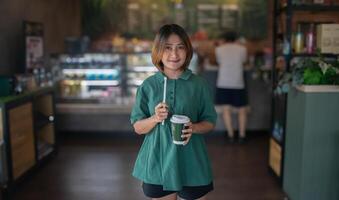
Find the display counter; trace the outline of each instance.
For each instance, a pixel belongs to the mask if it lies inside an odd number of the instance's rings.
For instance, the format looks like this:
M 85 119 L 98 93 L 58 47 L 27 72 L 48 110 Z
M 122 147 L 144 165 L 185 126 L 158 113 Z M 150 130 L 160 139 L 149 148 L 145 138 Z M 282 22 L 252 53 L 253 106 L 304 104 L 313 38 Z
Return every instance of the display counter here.
M 134 101 L 137 88 L 143 80 L 157 72 L 157 68 L 152 64 L 150 52 L 139 52 L 137 53 L 88 53 L 80 55 L 67 55 L 65 54 L 60 56 L 60 66 L 62 75 L 62 79 L 60 83 L 60 94 L 58 98 L 57 111 L 60 120 L 59 127 L 61 131 L 130 131 L 132 130 L 129 124 L 129 115 Z
M 267 131 L 270 129 L 271 109 L 271 84 L 269 79 L 269 75 L 270 71 L 266 70 L 264 75 L 257 75 L 264 72 L 253 69 L 252 70 L 246 71 L 244 75 L 245 77 L 245 83 L 247 92 L 248 104 L 249 102 L 247 109 L 248 113 L 247 126 L 247 130 L 252 131 Z M 217 77 L 217 70 L 210 70 L 206 73 L 201 74 L 208 82 L 214 94 L 215 94 Z M 222 116 L 222 107 L 217 105 L 216 110 L 218 114 L 217 124 L 215 130 L 218 131 L 225 131 L 225 127 Z M 232 119 L 233 126 L 235 130 L 238 130 L 238 122 L 236 114 L 237 110 L 233 109 Z
M 103 131 L 107 132 L 118 131 L 134 131 L 130 123 L 130 114 L 133 104 L 135 92 L 131 92 L 132 90 L 136 90 L 137 87 L 132 87 L 130 91 L 131 98 L 128 97 L 119 99 L 119 102 L 102 99 L 101 100 L 97 99 L 96 102 L 92 102 L 84 100 L 80 101 L 65 101 L 57 103 L 57 113 L 59 121 L 59 129 L 62 131 L 77 131 L 75 132 L 84 131 Z M 264 131 L 269 130 L 270 126 L 271 92 L 269 83 L 259 79 L 252 79 L 253 72 L 246 72 L 246 80 L 248 87 L 249 109 L 248 130 L 255 131 Z M 218 117 L 215 131 L 225 131 L 225 127 L 222 118 L 222 109 L 220 106 L 216 106 Z M 237 120 L 233 120 L 236 131 L 237 129 Z
M 158 70 L 152 63 L 150 52 L 137 52 L 135 53 L 88 53 L 80 55 L 68 55 L 66 54 L 60 55 L 59 64 L 62 76 L 58 98 L 57 111 L 58 118 L 60 119 L 58 124 L 61 131 L 131 131 L 133 130 L 129 122 L 129 116 L 134 102 L 137 89 L 146 78 L 156 73 Z M 189 67 L 193 72 L 197 72 L 197 56 L 195 52 Z
M 339 150 L 339 125 L 338 121 L 339 105 L 339 86 L 303 86 L 288 92 L 286 133 L 283 175 L 283 188 L 291 200 L 317 200 L 322 199 L 331 200 L 335 200 L 339 199 L 339 181 L 338 176 L 339 162 L 338 158 Z
M 129 118 L 130 113 L 134 102 L 137 88 L 145 79 L 158 71 L 152 63 L 150 52 L 140 52 L 136 53 L 105 53 L 101 54 L 97 53 L 91 53 L 80 55 L 60 55 L 60 68 L 62 73 L 62 77 L 58 99 L 57 107 L 57 113 L 60 123 L 58 124 L 61 131 L 133 131 Z M 254 69 L 246 72 L 245 76 L 248 94 L 249 106 L 248 130 L 269 130 L 270 126 L 271 92 L 269 77 L 265 79 L 258 77 L 258 70 Z M 222 107 L 216 106 L 218 114 L 217 124 L 215 130 L 220 131 L 225 131 L 225 127 L 222 118 Z M 215 85 L 217 71 L 213 71 L 212 77 L 206 77 L 204 74 L 200 74 L 209 81 L 212 91 L 217 86 Z M 194 53 L 189 68 L 195 73 L 197 73 L 198 66 L 196 53 Z M 237 130 L 237 120 L 233 120 L 235 130 Z

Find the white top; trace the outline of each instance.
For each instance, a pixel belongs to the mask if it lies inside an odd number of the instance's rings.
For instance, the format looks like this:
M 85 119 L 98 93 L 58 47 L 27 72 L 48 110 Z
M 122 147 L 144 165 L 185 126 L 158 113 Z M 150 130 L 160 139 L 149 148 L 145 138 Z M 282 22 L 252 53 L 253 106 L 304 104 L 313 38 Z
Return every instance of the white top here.
M 219 69 L 217 83 L 217 87 L 220 88 L 239 89 L 243 89 L 244 87 L 243 65 L 247 59 L 247 51 L 245 47 L 241 45 L 234 43 L 227 43 L 229 44 L 224 44 L 216 48 L 215 52 L 216 54 L 216 59 L 219 65 Z

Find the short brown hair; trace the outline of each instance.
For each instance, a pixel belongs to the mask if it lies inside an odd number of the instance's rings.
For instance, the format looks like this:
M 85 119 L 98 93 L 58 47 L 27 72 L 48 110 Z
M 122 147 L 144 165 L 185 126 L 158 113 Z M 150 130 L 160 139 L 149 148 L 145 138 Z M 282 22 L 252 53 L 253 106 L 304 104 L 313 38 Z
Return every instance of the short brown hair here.
M 162 59 L 163 51 L 164 53 L 165 43 L 172 33 L 173 34 L 177 35 L 181 39 L 184 44 L 186 51 L 186 58 L 184 63 L 182 67 L 183 69 L 187 69 L 191 60 L 193 54 L 193 50 L 192 45 L 188 36 L 184 29 L 180 26 L 176 24 L 166 24 L 160 28 L 155 38 L 152 50 L 152 61 L 155 66 L 161 71 L 165 70 L 164 69 L 164 66 L 161 60 Z

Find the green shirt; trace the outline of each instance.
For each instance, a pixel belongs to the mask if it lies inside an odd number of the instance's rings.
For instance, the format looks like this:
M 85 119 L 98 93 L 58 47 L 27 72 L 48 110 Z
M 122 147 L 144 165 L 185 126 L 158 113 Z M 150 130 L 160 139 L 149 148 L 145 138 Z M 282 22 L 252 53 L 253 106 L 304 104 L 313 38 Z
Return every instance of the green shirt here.
M 185 115 L 189 117 L 192 123 L 207 121 L 215 124 L 217 115 L 211 98 L 210 88 L 205 80 L 195 75 L 189 70 L 185 70 L 178 79 L 167 79 L 167 85 L 166 102 L 169 107 L 169 117 L 165 120 L 165 124 L 158 123 L 145 137 L 134 166 L 133 176 L 141 180 L 146 183 L 162 185 L 164 190 L 179 191 L 185 186 L 197 186 L 206 185 L 212 182 L 212 175 L 210 162 L 208 156 L 204 139 L 202 134 L 193 134 L 188 144 L 184 146 L 180 145 L 176 145 L 172 143 L 170 117 L 173 114 Z M 132 124 L 139 120 L 147 118 L 154 114 L 155 107 L 158 103 L 162 102 L 164 85 L 164 76 L 160 71 L 154 75 L 146 79 L 141 86 L 137 89 L 136 101 L 132 110 L 131 119 Z

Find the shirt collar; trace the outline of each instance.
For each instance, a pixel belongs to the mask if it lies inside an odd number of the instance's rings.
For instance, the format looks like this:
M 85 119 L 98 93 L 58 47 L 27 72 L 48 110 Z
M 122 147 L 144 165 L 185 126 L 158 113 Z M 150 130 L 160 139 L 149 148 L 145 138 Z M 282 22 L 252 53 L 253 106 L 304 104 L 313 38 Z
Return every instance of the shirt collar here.
M 186 69 L 179 77 L 179 79 L 188 80 L 192 74 L 192 71 L 190 69 Z M 160 71 L 156 73 L 156 76 L 159 81 L 163 82 L 164 80 L 165 74 L 164 74 Z

